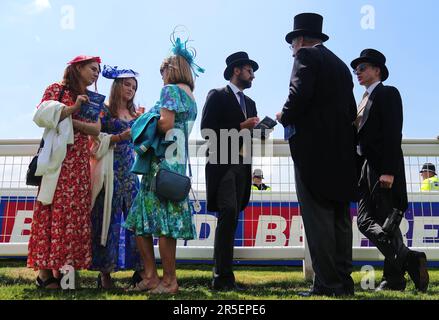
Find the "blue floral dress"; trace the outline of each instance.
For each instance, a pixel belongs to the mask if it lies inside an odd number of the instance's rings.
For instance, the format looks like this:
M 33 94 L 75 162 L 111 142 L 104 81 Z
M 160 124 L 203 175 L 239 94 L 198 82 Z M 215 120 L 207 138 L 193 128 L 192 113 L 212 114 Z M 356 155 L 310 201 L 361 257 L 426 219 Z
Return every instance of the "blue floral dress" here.
M 192 209 L 188 198 L 182 202 L 177 203 L 169 201 L 164 201 L 158 198 L 155 193 L 150 191 L 150 185 L 153 178 L 159 169 L 160 159 L 154 158 L 151 163 L 151 169 L 148 174 L 143 176 L 140 189 L 127 218 L 124 227 L 134 232 L 140 236 L 170 237 L 174 239 L 191 240 L 196 238 L 196 233 L 192 215 Z M 161 165 L 175 172 L 182 174 L 186 174 L 187 163 L 185 155 L 185 139 L 184 130 L 187 129 L 189 137 L 195 120 L 197 116 L 197 106 L 195 101 L 183 90 L 176 85 L 167 85 L 162 90 L 160 100 L 149 112 L 160 113 L 160 108 L 165 108 L 176 113 L 174 129 L 179 129 L 174 147 L 176 150 L 173 155 L 166 158 Z
M 104 190 L 99 194 L 92 212 L 92 246 L 93 256 L 91 269 L 109 273 L 120 270 L 131 269 L 139 270 L 143 269 L 140 262 L 140 258 L 136 244 L 135 235 L 131 232 L 121 227 L 138 192 L 139 188 L 139 177 L 130 171 L 135 159 L 132 141 L 123 141 L 114 145 L 114 187 L 112 203 L 112 209 L 111 220 L 106 248 L 101 245 L 101 236 L 103 213 L 103 207 L 105 194 Z M 111 117 L 108 109 L 105 109 L 101 118 L 102 126 L 102 132 L 116 135 L 122 133 L 132 126 L 135 120 L 129 121 Z

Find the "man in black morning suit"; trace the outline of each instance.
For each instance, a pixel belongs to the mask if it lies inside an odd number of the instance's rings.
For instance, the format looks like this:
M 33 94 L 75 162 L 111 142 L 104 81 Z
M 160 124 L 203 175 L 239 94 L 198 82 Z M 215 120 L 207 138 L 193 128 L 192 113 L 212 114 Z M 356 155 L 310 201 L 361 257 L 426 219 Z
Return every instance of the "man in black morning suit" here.
M 405 246 L 401 232 L 398 227 L 393 235 L 386 233 L 382 227 L 386 219 L 392 212 L 393 208 L 406 212 L 408 205 L 403 153 L 401 147 L 403 120 L 403 108 L 400 93 L 395 87 L 386 86 L 381 83 L 389 77 L 389 72 L 385 64 L 387 58 L 380 52 L 373 49 L 364 49 L 360 56 L 351 63 L 360 85 L 365 86 L 366 91 L 358 108 L 358 114 L 356 122 L 359 144 L 357 153 L 366 160 L 362 167 L 360 183 L 361 199 L 359 204 L 358 223 L 359 230 L 373 242 L 385 257 L 383 279 L 377 290 L 404 290 L 406 286 L 405 272 L 408 272 L 418 290 L 423 291 L 427 290 L 429 279 L 426 263 L 426 254 L 410 250 Z
M 244 210 L 249 202 L 252 182 L 251 169 L 251 160 L 248 164 L 244 160 L 243 150 L 250 150 L 243 145 L 243 139 L 228 139 L 229 144 L 221 143 L 220 130 L 234 130 L 234 136 L 247 130 L 252 130 L 258 123 L 256 105 L 254 101 L 243 94 L 244 90 L 251 87 L 254 76 L 259 67 L 257 63 L 249 59 L 248 53 L 242 52 L 237 52 L 228 57 L 226 61 L 227 67 L 224 73 L 225 79 L 231 81 L 225 88 L 210 90 L 204 108 L 201 122 L 202 136 L 207 139 L 209 134 L 215 133 L 217 143 L 209 138 L 209 153 L 206 168 L 207 202 L 207 209 L 212 212 L 218 212 L 218 220 L 215 234 L 214 255 L 214 269 L 212 285 L 213 290 L 232 290 L 239 289 L 236 285 L 233 269 L 233 254 L 235 235 L 240 212 Z M 239 148 L 232 148 L 233 141 L 239 141 Z M 239 150 L 237 155 L 231 153 L 235 150 Z M 239 159 L 235 164 L 233 159 Z
M 289 142 L 295 168 L 296 189 L 315 275 L 312 291 L 300 293 L 301 296 L 320 295 L 353 295 L 354 285 L 351 277 L 352 267 L 352 222 L 350 214 L 350 202 L 358 199 L 355 150 L 355 129 L 353 124 L 356 114 L 356 105 L 353 93 L 353 82 L 350 70 L 338 57 L 322 44 L 330 38 L 322 33 L 323 17 L 313 13 L 303 13 L 294 17 L 294 30 L 287 35 L 286 40 L 291 46 L 295 59 L 290 84 L 289 96 L 282 112 L 276 116 L 286 129 L 286 138 Z

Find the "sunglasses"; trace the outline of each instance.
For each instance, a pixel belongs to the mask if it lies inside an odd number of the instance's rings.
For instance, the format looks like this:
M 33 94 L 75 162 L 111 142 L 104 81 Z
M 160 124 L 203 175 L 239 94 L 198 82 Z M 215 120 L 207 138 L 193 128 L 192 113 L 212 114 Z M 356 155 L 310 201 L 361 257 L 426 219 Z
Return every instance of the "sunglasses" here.
M 369 67 L 370 67 L 370 64 L 366 63 L 361 63 L 363 64 L 358 65 L 356 69 L 354 70 L 353 71 L 354 74 L 357 75 L 363 72 Z
M 243 68 L 241 69 L 247 71 L 250 75 L 254 75 L 254 70 L 251 68 Z

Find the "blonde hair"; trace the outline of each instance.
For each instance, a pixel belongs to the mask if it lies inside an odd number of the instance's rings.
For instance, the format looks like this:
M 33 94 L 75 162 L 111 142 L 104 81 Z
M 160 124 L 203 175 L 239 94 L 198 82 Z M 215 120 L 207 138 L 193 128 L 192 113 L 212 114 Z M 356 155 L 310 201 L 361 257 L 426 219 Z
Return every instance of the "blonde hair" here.
M 113 82 L 110 95 L 108 108 L 112 117 L 117 119 L 118 115 L 118 110 L 119 106 L 123 103 L 122 96 L 122 92 L 124 84 L 125 79 L 121 78 L 123 79 L 117 79 Z M 128 101 L 127 108 L 132 116 L 136 115 L 135 110 L 135 106 L 134 102 L 135 94 L 132 99 Z M 136 84 L 136 92 L 137 90 L 138 83 L 136 78 L 131 78 L 135 80 Z
M 193 92 L 195 87 L 194 79 L 191 67 L 184 57 L 177 55 L 172 55 L 164 60 L 161 66 L 161 70 L 167 69 L 166 78 L 165 76 L 164 80 L 166 84 L 175 84 L 182 83 L 188 85 Z

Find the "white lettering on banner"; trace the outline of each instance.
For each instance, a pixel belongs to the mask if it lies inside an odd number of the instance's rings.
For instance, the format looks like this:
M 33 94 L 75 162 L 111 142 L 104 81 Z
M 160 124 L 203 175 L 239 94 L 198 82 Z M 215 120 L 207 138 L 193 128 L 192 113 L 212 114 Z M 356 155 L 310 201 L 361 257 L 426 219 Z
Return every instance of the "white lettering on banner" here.
M 285 246 L 287 243 L 287 238 L 284 232 L 287 227 L 287 223 L 286 219 L 280 216 L 270 216 L 260 215 L 259 219 L 255 242 L 255 246 Z
M 353 236 L 353 247 L 361 247 L 361 244 L 363 240 L 367 240 L 367 239 L 359 230 L 357 224 L 357 217 L 355 216 L 354 215 L 352 224 Z
M 196 231 L 199 239 L 202 234 L 206 237 L 202 239 L 192 240 L 187 242 L 187 246 L 213 246 L 215 237 L 215 231 L 217 223 L 217 219 L 215 216 L 206 214 L 198 214 L 196 221 Z M 207 229 L 209 233 L 206 235 Z M 204 230 L 201 229 L 204 227 Z
M 299 246 L 303 246 L 303 242 L 304 240 L 303 238 L 304 230 L 302 218 L 301 216 L 293 216 L 291 222 L 290 231 L 289 233 L 290 237 L 289 241 L 288 246 L 293 247 Z
M 413 234 L 413 238 L 412 247 L 436 247 L 439 241 L 438 229 L 433 227 L 439 227 L 439 217 L 419 217 L 414 219 Z M 426 226 L 430 226 L 434 228 L 431 229 L 426 229 Z
M 409 223 L 407 219 L 405 218 L 403 218 L 400 224 L 400 229 L 403 237 L 403 241 L 406 246 L 408 245 L 408 240 L 407 235 L 409 231 Z
M 248 233 L 246 240 L 255 240 L 255 246 L 286 246 L 295 247 L 303 245 L 303 222 L 301 216 L 293 216 L 289 228 L 289 237 L 287 232 L 288 224 L 287 219 L 281 216 L 260 215 L 256 229 L 252 234 L 250 239 Z M 436 247 L 439 243 L 439 217 L 433 217 L 415 217 L 413 223 L 410 247 Z M 190 247 L 203 246 L 214 246 L 215 232 L 217 221 L 216 216 L 209 214 L 197 214 L 194 218 L 196 225 L 196 231 L 199 239 L 189 241 L 179 240 L 177 245 Z M 27 243 L 29 240 L 33 214 L 34 211 L 18 210 L 15 219 L 9 243 Z M 367 239 L 358 229 L 356 216 L 354 216 L 352 225 L 353 231 L 353 247 L 362 247 L 362 242 Z M 409 221 L 403 217 L 400 227 L 404 242 L 407 246 L 409 243 L 407 235 L 411 229 Z M 251 226 L 246 226 L 246 222 L 243 222 L 245 229 Z
M 11 236 L 10 242 L 13 243 L 25 243 L 29 241 L 30 239 L 30 233 L 32 222 L 33 215 L 33 211 L 30 211 L 18 210 L 16 214 L 15 221 Z M 28 231 L 28 235 L 24 235 L 25 231 Z M 28 224 L 25 220 L 29 220 Z

